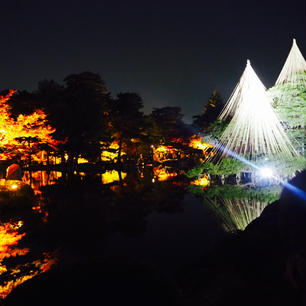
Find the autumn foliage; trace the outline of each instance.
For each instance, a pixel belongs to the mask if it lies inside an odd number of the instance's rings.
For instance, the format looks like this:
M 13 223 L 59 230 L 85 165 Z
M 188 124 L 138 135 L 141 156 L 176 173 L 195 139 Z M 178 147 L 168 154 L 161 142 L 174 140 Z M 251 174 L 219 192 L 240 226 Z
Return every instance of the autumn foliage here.
M 41 110 L 37 110 L 29 115 L 24 115 L 20 114 L 16 119 L 13 118 L 11 113 L 9 104 L 7 103 L 12 96 L 17 90 L 10 90 L 8 94 L 4 96 L 0 96 L 0 160 L 5 160 L 17 157 L 24 160 L 28 158 L 29 155 L 34 154 L 40 151 L 39 147 L 43 144 L 47 145 L 55 151 L 59 142 L 54 139 L 51 135 L 56 131 L 47 122 L 45 113 Z

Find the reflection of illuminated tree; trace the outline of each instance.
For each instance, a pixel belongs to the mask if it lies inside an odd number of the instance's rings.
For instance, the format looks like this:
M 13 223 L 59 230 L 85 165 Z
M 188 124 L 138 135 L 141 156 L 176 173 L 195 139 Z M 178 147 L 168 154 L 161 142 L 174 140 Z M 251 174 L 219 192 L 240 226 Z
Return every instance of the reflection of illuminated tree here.
M 103 185 L 104 184 L 109 184 L 111 183 L 120 181 L 120 178 L 123 179 L 126 177 L 126 173 L 122 172 L 121 171 L 121 176 L 118 171 L 114 170 L 108 170 L 101 175 Z
M 207 199 L 207 202 L 212 209 L 214 210 L 217 217 L 221 219 L 223 227 L 228 231 L 232 232 L 238 230 L 244 230 L 249 223 L 258 217 L 259 217 L 264 208 L 268 205 L 268 203 L 259 201 L 255 199 L 248 198 L 244 199 L 223 199 L 219 197 L 214 199 Z
M 176 170 L 170 167 L 159 165 L 161 166 L 155 167 L 153 168 L 154 176 L 158 181 L 165 181 L 175 177 L 178 175 L 178 171 L 174 171 Z
M 208 188 L 204 190 L 198 186 L 192 186 L 188 189 L 194 193 L 201 196 L 206 204 L 211 208 L 222 223 L 223 227 L 228 231 L 232 232 L 238 230 L 244 230 L 248 224 L 258 217 L 259 217 L 261 213 L 268 204 L 278 199 L 281 191 L 280 187 L 265 188 L 259 189 L 247 189 L 237 186 L 230 186 L 226 185 L 224 186 L 220 186 Z
M 30 250 L 27 248 L 22 248 L 18 247 L 19 243 L 26 234 L 27 233 L 20 233 L 20 229 L 23 225 L 22 220 L 17 222 L 9 222 L 0 224 L 0 299 L 5 297 L 15 288 L 27 280 L 32 278 L 37 275 L 50 269 L 55 262 L 50 254 L 44 254 L 44 257 L 40 259 L 30 260 L 22 264 L 11 264 L 9 265 L 5 263 L 5 259 L 10 259 L 29 254 Z

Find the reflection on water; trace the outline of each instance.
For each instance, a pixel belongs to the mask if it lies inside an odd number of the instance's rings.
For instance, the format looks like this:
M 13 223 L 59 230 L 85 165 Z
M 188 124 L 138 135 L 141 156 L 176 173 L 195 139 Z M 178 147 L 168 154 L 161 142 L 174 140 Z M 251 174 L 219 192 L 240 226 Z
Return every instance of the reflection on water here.
M 206 187 L 210 185 L 210 181 L 207 175 L 204 175 L 202 178 L 196 179 L 190 182 L 192 184 L 190 185 L 195 185 L 199 186 Z
M 217 200 L 215 199 L 207 199 L 207 201 L 212 208 L 215 212 L 217 216 L 221 218 L 224 228 L 228 231 L 233 232 L 237 230 L 244 230 L 249 223 L 258 217 L 259 217 L 264 208 L 268 205 L 268 203 L 259 201 L 255 198 L 255 199 L 248 198 L 244 199 L 223 199 L 221 198 Z
M 205 189 L 200 188 L 197 186 L 191 186 L 188 190 L 202 197 L 204 205 L 208 205 L 220 220 L 226 231 L 233 232 L 239 230 L 244 230 L 248 224 L 249 224 L 260 215 L 266 206 L 280 198 L 281 189 L 279 186 L 275 187 L 255 189 L 249 188 L 243 188 L 239 186 L 234 186 L 227 185 L 223 186 L 215 186 Z
M 2 178 L 1 180 L 0 178 L 0 192 L 3 191 L 10 191 L 12 192 L 17 191 L 21 189 L 23 185 L 23 182 L 19 180 L 7 180 Z
M 37 197 L 36 196 L 36 200 L 33 204 L 32 209 L 41 215 L 44 222 L 47 222 L 48 215 L 48 211 L 46 209 L 43 204 L 44 203 L 44 199 L 42 195 L 41 188 L 42 187 L 55 184 L 56 183 L 58 179 L 62 177 L 62 173 L 57 171 L 39 171 L 33 172 L 25 171 L 21 181 L 31 187 Z
M 106 255 L 106 240 L 109 248 L 112 244 L 117 255 L 127 254 L 135 257 L 141 255 L 143 259 L 147 256 L 154 260 L 156 252 L 161 261 L 167 262 L 165 258 L 173 258 L 173 249 L 180 255 L 177 261 L 183 260 L 183 249 L 192 250 L 188 257 L 196 256 L 221 236 L 224 231 L 221 226 L 228 231 L 242 230 L 253 220 L 258 217 L 266 205 L 279 197 L 280 189 L 247 189 L 237 186 L 209 186 L 209 179 L 205 176 L 197 181 L 190 182 L 182 175 L 182 171 L 160 166 L 132 171 L 120 172 L 110 170 L 100 174 L 75 173 L 70 177 L 60 172 L 50 171 L 25 172 L 22 181 L 33 189 L 32 193 L 19 194 L 15 192 L 9 199 L 12 203 L 8 206 L 13 208 L 9 219 L 0 214 L 0 297 L 4 298 L 11 290 L 23 282 L 51 268 L 57 262 L 68 262 L 72 259 L 87 258 Z M 0 191 L 0 211 L 7 200 Z M 26 197 L 29 205 L 21 209 L 22 197 Z M 210 218 L 212 210 L 217 218 Z M 55 250 L 61 249 L 60 257 Z M 195 197 L 189 193 L 197 195 L 200 199 Z
M 127 175 L 125 172 L 119 172 L 115 170 L 109 170 L 107 171 L 101 175 L 103 185 L 104 184 L 109 184 L 115 182 L 117 182 L 124 179 Z
M 158 180 L 159 181 L 165 181 L 177 176 L 178 174 L 173 168 L 167 167 L 161 165 L 157 167 L 155 167 L 153 168 L 154 174 L 154 178 Z
M 2 262 L 4 258 L 6 258 L 12 256 L 21 255 L 25 255 L 29 251 L 28 249 L 24 249 L 12 248 L 14 245 L 15 247 L 25 234 L 26 233 L 20 234 L 18 233 L 18 229 L 23 225 L 23 221 L 19 221 L 15 223 L 5 223 L 0 225 L 0 262 Z M 5 271 L 5 266 L 1 266 L 0 269 L 1 272 Z
M 0 298 L 5 298 L 14 288 L 31 278 L 50 269 L 55 262 L 54 256 L 45 253 L 42 259 L 27 262 L 23 264 L 7 265 L 4 262 L 5 259 L 14 258 L 27 255 L 30 251 L 29 248 L 22 248 L 18 247 L 18 244 L 27 233 L 19 233 L 23 225 L 22 220 L 17 222 L 9 222 L 0 224 L 0 288 Z
M 34 171 L 36 172 L 25 171 L 22 180 L 25 184 L 30 185 L 33 190 L 35 194 L 41 194 L 41 192 L 40 188 L 43 186 L 52 185 L 56 183 L 58 179 L 62 177 L 62 173 L 58 171 Z

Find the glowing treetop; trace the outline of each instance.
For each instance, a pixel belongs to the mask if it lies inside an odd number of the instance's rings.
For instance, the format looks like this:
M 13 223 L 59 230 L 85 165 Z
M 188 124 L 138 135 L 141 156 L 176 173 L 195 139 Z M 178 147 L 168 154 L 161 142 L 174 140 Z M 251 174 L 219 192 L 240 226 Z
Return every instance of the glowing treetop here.
M 295 83 L 298 81 L 303 73 L 306 72 L 306 62 L 296 43 L 296 39 L 293 39 L 293 43 L 290 51 L 286 61 L 276 82 L 275 85 L 280 85 L 288 82 Z M 304 75 L 304 82 L 306 82 L 305 77 Z
M 248 59 L 246 67 L 239 81 L 221 113 L 219 119 L 224 120 L 231 117 L 229 125 L 223 133 L 220 140 L 223 146 L 235 153 L 244 156 L 245 158 L 255 160 L 259 156 L 268 156 L 282 154 L 290 157 L 297 154 L 290 141 L 284 131 L 283 128 L 272 107 L 272 100 L 266 92 L 266 89 L 256 74 Z M 222 156 L 227 155 L 223 151 Z
M 37 110 L 33 113 L 29 115 L 24 115 L 20 114 L 16 119 L 12 117 L 9 104 L 7 102 L 16 91 L 11 89 L 6 96 L 0 96 L 0 160 L 7 160 L 12 158 L 18 154 L 23 159 L 28 157 L 30 151 L 36 149 L 38 153 L 38 145 L 43 143 L 47 144 L 55 150 L 57 145 L 61 142 L 54 139 L 51 135 L 56 131 L 47 123 L 46 114 L 41 110 Z M 35 143 L 31 143 L 31 140 L 35 141 Z

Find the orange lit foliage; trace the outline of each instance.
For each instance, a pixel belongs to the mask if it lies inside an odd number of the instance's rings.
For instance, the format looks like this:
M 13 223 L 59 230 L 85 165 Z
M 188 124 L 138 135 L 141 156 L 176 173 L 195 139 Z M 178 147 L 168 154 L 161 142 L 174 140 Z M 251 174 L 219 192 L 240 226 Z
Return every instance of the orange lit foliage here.
M 155 167 L 153 168 L 154 174 L 158 181 L 165 181 L 174 177 L 178 175 L 176 172 L 171 172 L 169 171 L 169 167 L 165 167 L 159 166 L 160 167 Z
M 195 185 L 204 187 L 209 186 L 210 182 L 207 176 L 208 175 L 204 175 L 202 178 L 194 180 L 191 183 L 191 185 Z
M 0 156 L 0 160 L 6 160 L 18 155 L 25 160 L 28 156 L 29 152 L 39 151 L 38 146 L 40 144 L 47 144 L 55 150 L 59 142 L 53 139 L 51 134 L 55 132 L 54 128 L 47 124 L 46 115 L 42 110 L 37 110 L 33 113 L 29 115 L 23 115 L 21 114 L 15 119 L 11 117 L 10 106 L 6 103 L 17 90 L 10 90 L 6 96 L 0 96 L 0 145 L 1 149 Z M 16 138 L 20 138 L 19 142 Z
M 178 145 L 183 146 L 188 146 L 195 149 L 202 150 L 204 155 L 207 157 L 208 153 L 207 151 L 209 148 L 213 148 L 213 145 L 209 143 L 202 142 L 202 138 L 201 137 L 197 135 L 192 135 L 189 140 L 185 140 L 182 138 L 174 138 L 170 141 L 172 145 L 165 146 L 167 145 L 162 145 L 155 147 L 153 147 L 153 160 L 157 162 L 163 162 L 169 160 L 178 160 L 179 158 L 183 158 L 187 156 L 185 153 L 186 153 L 184 149 L 179 149 L 174 146 Z
M 15 224 L 7 223 L 0 225 L 0 264 L 4 258 L 11 257 L 11 256 L 24 255 L 30 250 L 26 249 L 22 249 L 12 248 L 12 246 L 14 246 L 18 244 L 18 243 L 22 238 L 25 234 L 26 233 L 20 234 L 17 232 L 18 228 L 22 226 L 22 222 L 20 220 L 19 222 Z M 4 268 L 0 265 L 0 274 L 3 269 Z
M 119 175 L 119 173 L 115 170 L 109 170 L 102 174 L 102 183 L 105 184 L 109 184 L 120 180 Z M 127 174 L 123 172 L 121 172 L 121 178 L 123 179 L 125 178 Z
M 4 299 L 10 292 L 20 284 L 33 277 L 48 270 L 56 263 L 55 259 L 55 255 L 45 254 L 43 259 L 33 261 L 33 262 L 22 264 L 24 265 L 17 265 L 16 267 L 9 269 L 4 265 L 2 263 L 3 259 L 6 258 L 20 256 L 25 255 L 29 253 L 29 249 L 25 248 L 21 249 L 17 247 L 18 243 L 25 235 L 25 233 L 22 234 L 18 233 L 18 229 L 23 225 L 23 221 L 19 221 L 15 223 L 5 223 L 0 226 L 0 276 L 5 273 L 9 275 L 9 277 L 4 277 L 9 280 L 0 283 L 0 298 Z M 28 267 L 29 272 L 25 275 L 23 271 Z
M 163 162 L 169 160 L 176 160 L 178 155 L 179 150 L 176 149 L 170 146 L 165 146 L 161 145 L 157 147 L 153 147 L 153 160 L 159 162 Z
M 113 161 L 118 159 L 118 155 L 119 147 L 118 141 L 114 141 L 109 145 L 105 144 L 107 143 L 101 142 L 101 144 L 104 148 L 101 154 L 101 160 L 104 161 Z M 127 154 L 123 151 L 121 151 L 121 156 L 125 155 Z
M 206 143 L 202 142 L 202 138 L 196 135 L 193 135 L 190 139 L 189 146 L 193 148 L 202 150 L 205 155 L 206 151 L 210 148 L 213 148 L 213 145 L 209 143 Z

